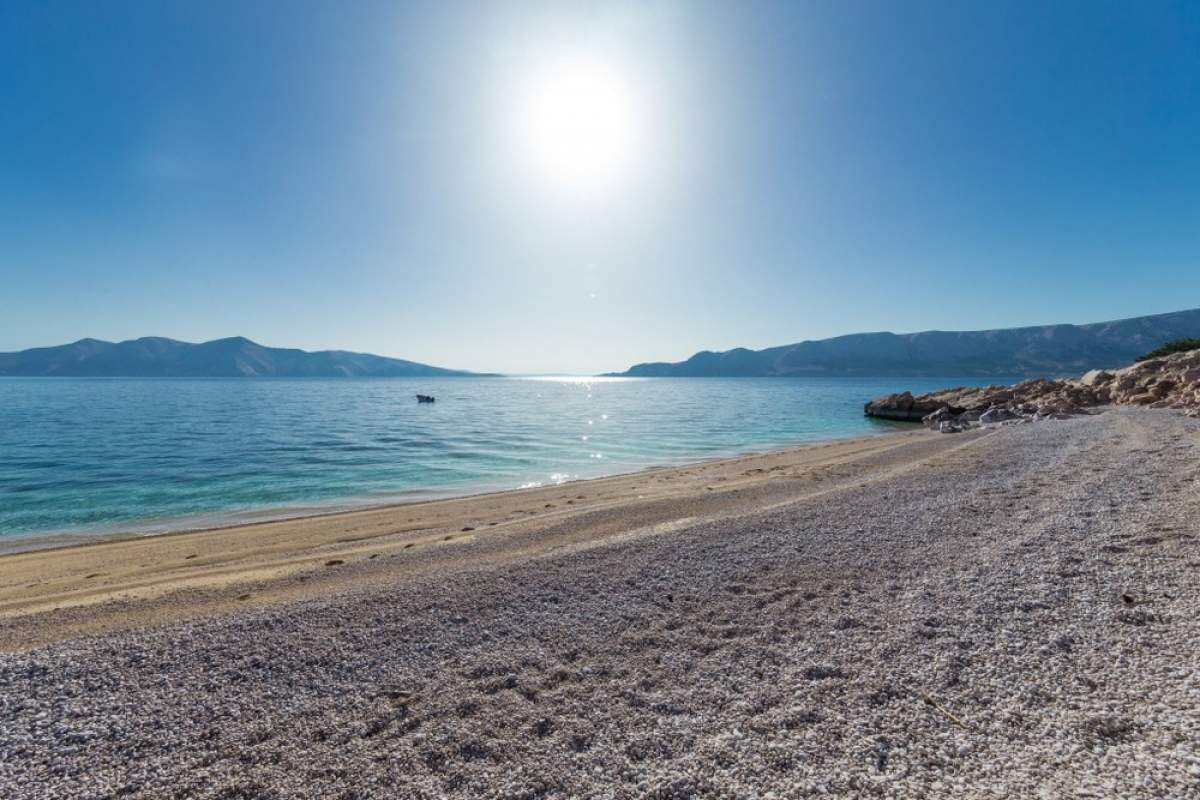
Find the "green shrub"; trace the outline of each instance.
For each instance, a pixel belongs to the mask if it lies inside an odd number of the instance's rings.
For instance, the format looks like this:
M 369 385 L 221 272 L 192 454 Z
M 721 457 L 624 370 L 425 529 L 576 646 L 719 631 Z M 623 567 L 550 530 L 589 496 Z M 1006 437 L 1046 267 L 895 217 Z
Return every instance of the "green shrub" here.
M 1184 338 L 1167 342 L 1159 347 L 1137 358 L 1136 361 L 1140 362 L 1150 359 L 1163 357 L 1176 353 L 1200 349 L 1200 339 L 1192 338 Z

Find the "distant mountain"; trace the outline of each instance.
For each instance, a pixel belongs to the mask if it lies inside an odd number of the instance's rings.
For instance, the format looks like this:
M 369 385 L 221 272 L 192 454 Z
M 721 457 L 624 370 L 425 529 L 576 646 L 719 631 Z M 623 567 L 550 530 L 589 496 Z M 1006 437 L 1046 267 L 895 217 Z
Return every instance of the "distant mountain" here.
M 958 332 L 930 331 L 908 334 L 862 333 L 753 351 L 742 348 L 721 352 L 703 351 L 680 363 L 644 363 L 612 375 L 648 377 L 832 376 L 1042 376 L 1077 374 L 1096 367 L 1118 367 L 1171 339 L 1200 336 L 1200 309 L 1151 316 L 1082 325 L 1064 324 L 1021 328 Z
M 87 338 L 62 346 L 36 348 L 10 353 L 0 353 L 0 376 L 125 377 L 424 377 L 478 375 L 464 371 L 439 368 L 415 362 L 347 351 L 318 351 L 265 347 L 243 337 L 233 337 L 195 344 L 159 337 L 146 337 L 117 343 Z

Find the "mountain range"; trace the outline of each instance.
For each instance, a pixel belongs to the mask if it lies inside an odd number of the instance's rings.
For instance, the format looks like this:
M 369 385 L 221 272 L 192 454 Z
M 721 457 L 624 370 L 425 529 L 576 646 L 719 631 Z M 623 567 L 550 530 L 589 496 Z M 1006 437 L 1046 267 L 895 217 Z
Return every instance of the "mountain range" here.
M 701 351 L 683 362 L 645 362 L 609 376 L 664 377 L 889 376 L 985 377 L 1054 376 L 1078 374 L 1096 367 L 1120 367 L 1169 340 L 1200 337 L 1200 308 L 1164 314 L 1080 325 L 1066 324 L 960 332 L 935 331 L 901 334 L 886 332 L 860 333 L 757 350 L 738 348 L 721 352 Z M 162 337 L 146 337 L 116 343 L 87 338 L 69 344 L 0 354 L 0 376 L 121 377 L 389 377 L 484 376 L 493 375 L 437 367 L 406 360 L 340 350 L 312 351 L 264 346 L 240 336 L 193 344 Z
M 232 337 L 196 344 L 160 337 L 145 337 L 116 343 L 87 338 L 69 344 L 0 354 L 0 376 L 123 377 L 423 377 L 482 375 L 459 370 L 446 369 L 410 361 L 368 354 L 336 350 L 310 352 L 297 349 L 266 347 L 243 337 Z
M 1178 312 L 1082 325 L 1065 324 L 962 332 L 932 331 L 903 334 L 884 332 L 854 334 L 757 350 L 738 348 L 722 352 L 703 351 L 682 362 L 641 363 L 613 376 L 664 377 L 870 376 L 1056 376 L 1078 374 L 1096 367 L 1119 367 L 1169 340 L 1200 336 L 1200 308 Z

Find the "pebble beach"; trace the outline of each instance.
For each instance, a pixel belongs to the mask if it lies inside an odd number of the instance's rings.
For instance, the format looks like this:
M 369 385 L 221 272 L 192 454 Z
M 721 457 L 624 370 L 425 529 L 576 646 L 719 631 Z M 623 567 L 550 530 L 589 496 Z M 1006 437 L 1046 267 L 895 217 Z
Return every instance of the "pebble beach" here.
M 83 605 L 45 607 L 25 597 L 0 609 L 0 796 L 7 798 L 505 798 L 797 798 L 1200 797 L 1200 422 L 1171 411 L 1124 407 L 1064 420 L 996 426 L 952 437 L 923 432 L 882 438 L 892 443 L 780 469 L 734 462 L 722 483 L 696 468 L 675 493 L 654 498 L 655 512 L 632 512 L 638 493 L 542 523 L 523 519 L 509 535 L 485 525 L 439 548 L 359 542 L 347 554 L 315 549 L 299 568 L 255 573 L 193 589 L 175 586 L 139 599 L 135 580 Z M 12 588 L 33 562 L 29 555 L 0 558 L 0 584 Z M 207 591 L 236 598 L 220 607 L 199 602 Z M 138 616 L 151 601 L 176 612 Z M 312 575 L 358 575 L 325 585 Z M 109 620 L 101 630 L 83 627 L 84 617 Z

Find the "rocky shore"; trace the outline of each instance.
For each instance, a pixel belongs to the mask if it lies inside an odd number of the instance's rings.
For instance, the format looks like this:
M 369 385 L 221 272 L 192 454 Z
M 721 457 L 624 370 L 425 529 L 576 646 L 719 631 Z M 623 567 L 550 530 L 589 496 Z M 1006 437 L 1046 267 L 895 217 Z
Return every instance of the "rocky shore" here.
M 1109 405 L 1131 405 L 1178 409 L 1190 416 L 1200 416 L 1200 349 L 1147 360 L 1116 370 L 1095 369 L 1076 379 L 1030 380 L 1010 386 L 958 387 L 915 396 L 908 392 L 889 395 L 868 402 L 864 410 L 867 415 L 890 420 L 922 422 L 928 427 L 950 434 L 979 426 L 1063 418 L 1091 412 Z

